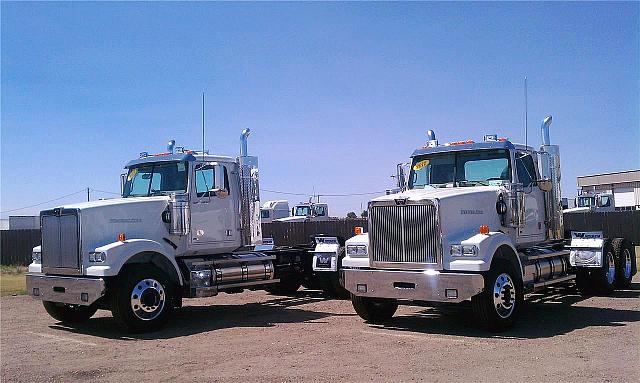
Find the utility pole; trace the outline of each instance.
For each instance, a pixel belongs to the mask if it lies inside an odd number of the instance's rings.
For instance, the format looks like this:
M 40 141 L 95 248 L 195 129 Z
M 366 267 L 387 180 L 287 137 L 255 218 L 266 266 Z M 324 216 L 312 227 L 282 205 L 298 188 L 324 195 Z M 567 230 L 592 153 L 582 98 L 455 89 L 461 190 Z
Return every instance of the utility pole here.
M 87 202 L 91 201 L 90 200 L 90 189 L 91 188 L 87 187 Z

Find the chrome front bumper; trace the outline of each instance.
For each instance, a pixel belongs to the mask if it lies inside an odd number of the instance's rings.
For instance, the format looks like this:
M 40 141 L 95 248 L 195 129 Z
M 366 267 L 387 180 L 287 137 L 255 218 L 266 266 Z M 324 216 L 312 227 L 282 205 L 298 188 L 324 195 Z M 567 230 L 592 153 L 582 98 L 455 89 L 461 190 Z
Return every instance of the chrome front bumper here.
M 374 269 L 343 269 L 343 279 L 344 287 L 354 295 L 367 297 L 390 298 L 405 300 L 440 302 L 460 302 L 469 299 L 483 290 L 484 286 L 483 276 L 479 274 L 445 273 L 434 271 L 427 272 L 419 271 L 398 271 Z
M 53 276 L 31 273 L 26 273 L 26 281 L 27 291 L 29 295 L 36 299 L 55 302 L 79 305 L 90 305 L 105 295 L 105 281 L 101 278 L 87 278 L 73 277 Z

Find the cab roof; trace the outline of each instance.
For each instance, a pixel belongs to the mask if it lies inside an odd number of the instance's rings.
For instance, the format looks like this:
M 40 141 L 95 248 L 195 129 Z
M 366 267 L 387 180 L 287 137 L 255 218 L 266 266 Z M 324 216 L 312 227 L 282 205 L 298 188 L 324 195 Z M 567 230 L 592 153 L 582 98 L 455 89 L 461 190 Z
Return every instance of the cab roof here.
M 211 155 L 207 154 L 203 155 L 199 153 L 194 154 L 192 153 L 162 153 L 155 155 L 149 155 L 131 161 L 126 164 L 125 168 L 147 163 L 168 162 L 193 161 L 201 160 L 216 162 L 214 161 L 227 162 L 235 162 L 234 158 L 225 156 Z
M 420 155 L 441 153 L 465 151 L 488 150 L 500 150 L 498 149 L 510 150 L 514 149 L 530 151 L 534 151 L 533 147 L 518 144 L 514 144 L 507 140 L 502 141 L 493 141 L 462 143 L 457 143 L 449 145 L 427 146 L 417 149 L 412 153 L 411 157 L 420 156 Z

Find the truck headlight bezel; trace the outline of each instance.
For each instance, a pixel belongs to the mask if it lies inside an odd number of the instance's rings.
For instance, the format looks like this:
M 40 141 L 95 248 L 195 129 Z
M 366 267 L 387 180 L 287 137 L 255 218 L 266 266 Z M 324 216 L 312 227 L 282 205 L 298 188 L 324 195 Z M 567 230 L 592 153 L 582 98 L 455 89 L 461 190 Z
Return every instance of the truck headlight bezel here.
M 42 257 L 41 252 L 32 252 L 32 263 L 37 264 L 41 264 L 42 260 Z
M 367 249 L 367 245 L 347 245 L 346 247 L 346 251 L 347 255 L 352 256 L 365 256 L 368 254 Z
M 92 263 L 102 263 L 106 262 L 106 253 L 104 252 L 90 252 L 89 255 L 89 262 Z
M 478 249 L 476 245 L 461 245 L 455 244 L 457 245 L 451 245 L 450 248 L 450 255 L 456 257 L 464 256 L 465 257 L 477 256 L 478 254 Z

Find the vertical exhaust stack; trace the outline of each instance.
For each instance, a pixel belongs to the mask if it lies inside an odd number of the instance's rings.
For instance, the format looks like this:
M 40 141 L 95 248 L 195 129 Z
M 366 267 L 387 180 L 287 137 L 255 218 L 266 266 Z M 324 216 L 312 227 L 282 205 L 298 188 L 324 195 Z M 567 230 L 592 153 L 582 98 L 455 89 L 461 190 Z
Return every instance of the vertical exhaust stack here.
M 242 131 L 240 138 L 240 155 L 238 159 L 240 179 L 240 209 L 242 245 L 245 246 L 262 244 L 262 236 L 260 214 L 259 180 L 258 161 L 257 157 L 248 155 L 247 141 L 251 130 L 247 128 Z
M 548 179 L 552 182 L 552 188 L 549 192 L 545 192 L 545 199 L 547 215 L 547 238 L 550 240 L 562 240 L 564 236 L 562 209 L 562 201 L 560 184 L 561 178 L 560 159 L 559 146 L 550 144 L 549 128 L 552 122 L 552 116 L 547 116 L 542 122 L 541 127 L 542 141 L 542 145 L 540 149 L 541 155 L 539 160 L 543 178 Z

